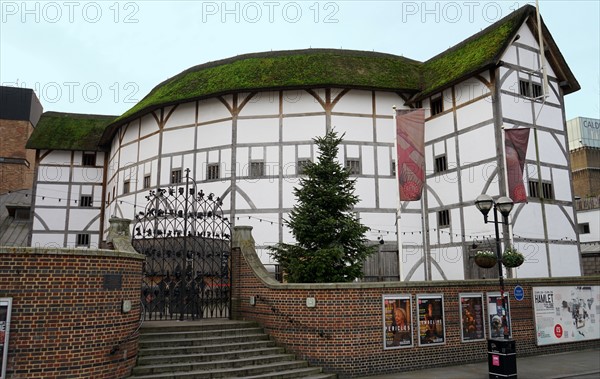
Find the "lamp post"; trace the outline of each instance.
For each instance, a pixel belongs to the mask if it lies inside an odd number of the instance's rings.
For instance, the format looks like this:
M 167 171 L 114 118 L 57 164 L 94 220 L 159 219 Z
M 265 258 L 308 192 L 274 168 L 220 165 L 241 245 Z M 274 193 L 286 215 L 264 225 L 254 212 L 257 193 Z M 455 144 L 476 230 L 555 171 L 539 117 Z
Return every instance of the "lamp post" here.
M 502 324 L 504 336 L 505 339 L 509 339 L 511 333 L 510 332 L 506 314 L 507 312 L 506 301 L 504 295 L 504 282 L 502 264 L 502 259 L 501 244 L 498 225 L 501 224 L 508 225 L 508 217 L 514 205 L 513 201 L 508 197 L 499 197 L 495 202 L 492 197 L 486 194 L 481 194 L 476 198 L 475 203 L 478 210 L 483 214 L 485 223 L 489 222 L 494 223 L 495 231 L 495 241 L 500 287 L 500 294 L 502 302 Z M 493 221 L 488 221 L 488 214 L 493 208 Z M 498 221 L 497 211 L 500 211 L 502 217 L 502 221 Z

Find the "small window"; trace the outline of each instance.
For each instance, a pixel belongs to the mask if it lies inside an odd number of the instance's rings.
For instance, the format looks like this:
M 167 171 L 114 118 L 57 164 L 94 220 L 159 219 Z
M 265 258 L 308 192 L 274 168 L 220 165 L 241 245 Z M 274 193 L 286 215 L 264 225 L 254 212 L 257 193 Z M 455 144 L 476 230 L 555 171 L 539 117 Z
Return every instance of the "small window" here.
M 130 182 L 129 180 L 125 180 L 123 184 L 123 194 L 126 194 L 130 192 Z
M 430 100 L 431 108 L 431 116 L 433 116 L 442 112 L 443 110 L 443 102 L 442 95 L 438 97 Z
M 396 163 L 395 160 L 392 160 L 391 163 L 391 176 L 396 176 L 397 171 L 396 167 Z
M 143 188 L 146 189 L 151 187 L 151 175 L 145 175 L 144 178 L 143 184 Z
M 297 171 L 297 175 L 304 175 L 305 173 L 305 169 L 309 163 L 313 162 L 309 159 L 299 159 L 297 162 L 297 168 L 296 166 Z
M 258 177 L 262 177 L 265 176 L 265 165 L 263 161 L 255 161 L 250 163 L 250 169 L 249 176 L 254 178 Z
M 76 246 L 81 247 L 89 247 L 90 245 L 90 234 L 77 234 L 76 239 Z
M 82 160 L 82 165 L 85 166 L 95 166 L 96 164 L 96 153 L 83 153 Z
M 435 173 L 437 173 L 447 171 L 448 168 L 447 163 L 446 155 L 442 155 L 435 158 Z
M 173 184 L 178 184 L 182 182 L 182 170 L 180 169 L 176 169 L 171 171 L 171 179 L 170 183 Z
M 360 160 L 358 159 L 346 159 L 346 163 L 345 165 L 346 169 L 348 169 L 351 175 L 360 175 L 361 170 L 360 169 Z
M 543 182 L 542 185 L 542 189 L 543 197 L 546 199 L 554 199 L 553 187 L 552 183 L 548 182 Z
M 528 183 L 529 195 L 530 197 L 539 198 L 543 197 L 545 199 L 554 199 L 553 186 L 552 182 L 541 182 L 541 190 L 540 192 L 539 182 L 536 180 L 530 180 Z
M 91 195 L 81 195 L 80 197 L 79 206 L 82 207 L 92 207 L 93 199 Z
M 8 212 L 9 217 L 13 217 L 14 218 L 13 222 L 25 222 L 29 220 L 30 218 L 30 207 L 18 206 L 6 205 L 6 208 Z
M 438 227 L 441 228 L 449 227 L 450 225 L 450 219 L 449 210 L 443 210 L 437 212 L 438 222 Z
M 530 98 L 537 98 L 542 97 L 543 93 L 542 91 L 542 87 L 540 84 L 531 82 L 526 80 L 520 79 L 519 82 L 519 94 L 525 97 Z
M 590 232 L 590 228 L 589 223 L 581 223 L 583 224 L 578 224 L 579 232 L 581 234 L 589 234 Z
M 219 164 L 209 164 L 207 167 L 207 180 L 212 180 L 219 179 L 220 175 L 220 168 Z
M 539 197 L 539 189 L 538 182 L 536 181 L 529 181 L 528 183 L 529 195 L 530 197 L 534 197 L 535 198 Z

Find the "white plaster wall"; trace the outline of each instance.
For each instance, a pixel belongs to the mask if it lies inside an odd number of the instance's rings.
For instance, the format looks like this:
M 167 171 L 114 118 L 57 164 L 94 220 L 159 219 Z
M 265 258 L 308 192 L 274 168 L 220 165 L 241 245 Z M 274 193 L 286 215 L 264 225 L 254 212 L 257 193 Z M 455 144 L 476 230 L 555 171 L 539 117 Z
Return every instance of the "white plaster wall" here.
M 581 276 L 581 270 L 579 265 L 580 255 L 576 246 L 562 245 L 550 245 L 550 256 L 552 272 L 552 277 Z
M 425 135 L 425 139 L 426 143 L 431 140 L 446 136 L 454 132 L 454 122 L 453 117 L 451 112 L 443 115 L 437 115 L 433 118 L 426 122 Z
M 548 269 L 548 260 L 545 245 L 541 243 L 526 242 L 528 243 L 518 242 L 520 243 L 515 243 L 515 247 L 525 255 L 525 261 L 519 268 L 512 270 L 516 278 L 523 278 L 548 277 L 549 274 Z
M 326 122 L 324 114 L 323 116 L 288 117 L 283 118 L 283 141 L 312 141 L 313 138 L 317 136 L 323 136 L 326 131 L 325 126 Z
M 238 119 L 237 136 L 237 141 L 244 143 L 270 143 L 277 142 L 279 139 L 279 118 L 261 118 L 259 119 Z
M 62 248 L 63 246 L 64 236 L 61 234 L 41 234 L 33 233 L 32 238 L 31 247 L 50 248 Z
M 338 116 L 334 115 L 331 117 L 332 128 L 341 136 L 345 134 L 344 141 L 373 141 L 373 123 L 371 118 L 346 116 Z
M 397 109 L 404 109 L 404 101 L 399 95 L 395 93 L 385 92 L 376 92 L 376 105 L 375 107 L 377 116 L 394 116 L 394 112 L 393 108 L 395 105 Z
M 231 114 L 224 104 L 216 98 L 209 98 L 211 99 L 200 100 L 198 108 L 198 122 L 200 123 L 227 118 L 231 118 Z
M 96 183 L 101 183 L 103 179 L 103 169 L 94 167 L 73 167 L 73 175 L 72 182 Z
M 52 165 L 68 165 L 71 161 L 71 152 L 67 151 L 60 151 L 56 150 L 48 152 L 47 150 L 40 150 L 40 156 L 45 155 L 39 164 Z
M 173 127 L 181 126 L 186 125 L 192 125 L 195 123 L 196 103 L 194 102 L 190 102 L 188 103 L 180 104 L 171 114 L 165 124 L 165 129 Z M 174 107 L 169 107 L 165 109 L 165 114 L 167 114 Z
M 262 115 L 269 114 L 279 114 L 279 91 L 271 91 L 269 92 L 258 92 L 252 97 L 248 101 L 246 105 L 242 109 L 239 114 L 241 117 L 250 116 Z M 240 97 L 246 99 L 248 95 L 243 93 Z
M 162 154 L 170 154 L 185 151 L 189 151 L 194 149 L 195 139 L 195 132 L 194 127 L 190 127 L 186 128 L 173 130 L 165 130 L 163 133 L 163 139 Z
M 351 90 L 343 96 L 337 103 L 334 107 L 332 111 L 335 112 L 354 113 L 359 114 L 373 114 L 373 108 L 371 102 L 366 100 L 371 99 L 372 95 L 372 91 L 356 90 Z
M 461 156 L 461 164 L 466 165 L 496 157 L 496 144 L 493 124 L 472 130 L 461 135 L 459 139 L 459 149 Z
M 323 108 L 313 96 L 307 92 L 302 90 L 290 90 L 286 91 L 283 91 L 282 96 L 283 114 L 292 114 L 316 112 L 324 112 Z M 319 91 L 315 91 L 320 94 L 320 98 L 324 100 L 325 96 L 324 91 Z
M 600 241 L 600 209 L 592 209 L 594 210 L 578 211 L 577 214 L 577 218 L 579 224 L 589 223 L 590 233 L 584 234 L 579 234 L 580 242 L 596 242 Z
M 485 122 L 493 124 L 493 109 L 491 101 L 491 96 L 458 108 L 456 112 L 459 129 L 463 129 L 477 124 Z
M 58 183 L 68 183 L 70 178 L 69 171 L 70 171 L 68 166 L 48 166 L 50 165 L 38 165 L 38 181 Z
M 138 122 L 132 122 L 125 128 L 121 142 L 121 144 L 126 144 L 138 139 L 140 131 L 139 124 Z

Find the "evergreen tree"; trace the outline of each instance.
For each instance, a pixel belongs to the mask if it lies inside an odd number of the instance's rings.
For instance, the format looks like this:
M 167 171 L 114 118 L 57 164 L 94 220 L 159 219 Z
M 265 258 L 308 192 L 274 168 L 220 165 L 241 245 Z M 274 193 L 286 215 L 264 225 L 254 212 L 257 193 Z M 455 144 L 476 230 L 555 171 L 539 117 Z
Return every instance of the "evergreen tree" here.
M 295 245 L 282 243 L 270 248 L 270 255 L 277 260 L 286 274 L 288 282 L 316 283 L 321 282 L 348 282 L 361 277 L 364 260 L 373 252 L 374 248 L 367 246 L 367 240 L 364 235 L 369 228 L 361 224 L 352 212 L 354 206 L 359 200 L 358 196 L 354 195 L 355 181 L 350 179 L 350 172 L 337 161 L 338 147 L 344 136 L 338 137 L 337 132 L 331 131 L 323 137 L 313 139 L 320 152 L 317 163 L 308 163 L 304 168 L 305 177 L 300 179 L 300 186 L 293 189 L 297 202 L 285 223 L 289 226 L 297 242 Z

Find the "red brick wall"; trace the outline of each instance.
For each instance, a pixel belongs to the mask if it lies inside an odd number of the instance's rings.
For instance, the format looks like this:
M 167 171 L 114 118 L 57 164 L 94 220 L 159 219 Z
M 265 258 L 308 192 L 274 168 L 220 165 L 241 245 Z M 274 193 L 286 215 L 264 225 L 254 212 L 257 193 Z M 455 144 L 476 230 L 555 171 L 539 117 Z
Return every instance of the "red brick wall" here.
M 135 363 L 137 352 L 137 334 L 134 333 L 139 325 L 140 307 L 139 301 L 141 277 L 142 255 L 111 251 L 54 249 L 0 248 L 0 296 L 13 298 L 9 341 L 7 377 L 12 379 L 57 378 L 122 378 L 128 376 Z M 121 289 L 104 289 L 106 274 L 122 276 Z M 132 300 L 132 310 L 128 313 L 121 313 L 122 300 Z M 118 351 L 110 353 L 118 343 L 131 336 L 130 340 L 120 345 Z
M 487 360 L 487 341 L 461 342 L 459 306 L 458 299 L 460 293 L 483 293 L 499 291 L 499 282 L 494 280 L 415 282 L 348 283 L 340 284 L 280 284 L 269 278 L 254 250 L 253 241 L 239 235 L 251 236 L 248 229 L 236 228 L 232 253 L 233 309 L 234 318 L 258 321 L 272 337 L 302 358 L 344 377 L 362 376 Z M 413 300 L 413 320 L 415 316 L 416 294 L 443 293 L 446 325 L 446 344 L 436 346 L 418 346 L 418 334 L 413 326 L 414 347 L 383 350 L 382 294 L 410 294 Z M 582 278 L 522 279 L 511 279 L 506 281 L 506 289 L 512 291 L 517 283 L 525 289 L 525 297 L 523 301 L 510 300 L 513 333 L 517 348 L 517 356 L 553 353 L 568 350 L 591 348 L 597 346 L 598 340 L 537 347 L 531 295 L 533 286 L 551 286 L 588 284 L 600 284 L 600 276 Z M 306 305 L 306 297 L 315 297 L 317 306 L 309 309 Z M 257 297 L 256 305 L 252 306 L 249 300 L 251 296 Z
M 26 159 L 29 163 L 29 167 L 22 164 L 0 163 L 0 194 L 15 190 L 32 188 L 35 159 L 35 150 L 25 149 L 25 145 L 33 130 L 33 127 L 29 121 L 9 120 L 0 120 L 0 157 L 9 158 Z

